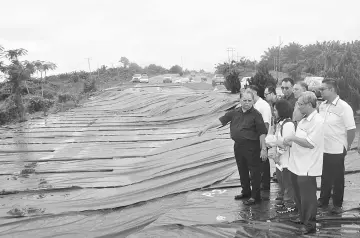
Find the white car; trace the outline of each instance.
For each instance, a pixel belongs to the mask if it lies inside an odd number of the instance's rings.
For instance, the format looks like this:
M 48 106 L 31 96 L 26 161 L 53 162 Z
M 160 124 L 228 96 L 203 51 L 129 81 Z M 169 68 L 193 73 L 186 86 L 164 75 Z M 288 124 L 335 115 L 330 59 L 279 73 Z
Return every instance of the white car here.
M 307 84 L 310 91 L 314 90 L 318 90 L 320 87 L 324 78 L 322 77 L 306 77 L 304 80 L 305 83 Z
M 147 74 L 143 74 L 142 76 L 141 74 L 140 83 L 149 83 L 149 79 Z
M 131 81 L 132 82 L 136 83 L 134 82 L 140 82 L 141 76 L 141 74 L 134 74 Z
M 245 89 L 245 87 L 249 85 L 249 82 L 248 79 L 249 81 L 251 77 L 243 77 L 240 82 L 242 90 L 243 89 Z
M 190 79 L 189 81 L 189 78 L 179 78 L 175 80 L 174 83 L 189 83 Z
M 224 76 L 220 74 L 215 74 L 214 78 L 213 78 L 212 82 L 214 85 L 218 84 L 222 85 L 220 84 L 224 84 L 225 80 Z

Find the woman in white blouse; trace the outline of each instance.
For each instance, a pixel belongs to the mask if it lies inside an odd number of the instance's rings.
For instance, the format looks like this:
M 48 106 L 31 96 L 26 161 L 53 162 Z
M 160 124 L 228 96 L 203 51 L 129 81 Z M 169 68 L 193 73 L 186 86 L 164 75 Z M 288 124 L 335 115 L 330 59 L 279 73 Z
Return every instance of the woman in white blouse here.
M 276 171 L 276 176 L 278 180 L 280 188 L 280 192 L 278 194 L 276 205 L 278 208 L 277 213 L 285 213 L 294 211 L 295 207 L 293 189 L 291 182 L 290 172 L 288 168 L 290 153 L 290 147 L 284 146 L 283 142 L 284 138 L 295 134 L 295 125 L 291 119 L 292 117 L 292 108 L 290 103 L 286 100 L 279 100 L 275 103 L 274 110 L 274 114 L 276 118 L 276 127 L 273 146 L 276 146 L 276 152 L 273 158 L 277 168 Z

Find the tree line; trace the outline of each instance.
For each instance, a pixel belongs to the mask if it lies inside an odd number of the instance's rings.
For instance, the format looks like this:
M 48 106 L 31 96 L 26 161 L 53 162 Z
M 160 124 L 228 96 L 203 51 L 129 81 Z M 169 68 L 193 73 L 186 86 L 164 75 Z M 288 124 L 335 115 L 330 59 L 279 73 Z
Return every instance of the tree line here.
M 360 108 L 360 41 L 355 41 L 343 43 L 336 41 L 324 41 L 306 45 L 302 45 L 298 43 L 292 42 L 283 47 L 275 46 L 268 48 L 261 57 L 260 62 L 253 61 L 243 58 L 240 61 L 228 63 L 224 62 L 219 64 L 215 67 L 217 73 L 223 73 L 227 80 L 228 89 L 235 93 L 240 90 L 240 84 L 237 79 L 243 76 L 249 76 L 249 73 L 257 73 L 250 81 L 262 88 L 270 84 L 276 84 L 279 80 L 274 78 L 269 74 L 269 70 L 274 70 L 286 73 L 296 81 L 302 80 L 308 76 L 328 77 L 337 79 L 339 83 L 340 97 L 346 101 L 356 110 Z
M 7 81 L 10 85 L 12 99 L 15 104 L 15 109 L 17 116 L 21 121 L 25 120 L 25 111 L 24 106 L 22 102 L 21 95 L 21 88 L 22 84 L 25 84 L 26 89 L 29 95 L 29 90 L 27 86 L 27 80 L 30 80 L 32 75 L 40 71 L 41 77 L 41 85 L 42 97 L 43 95 L 43 83 L 46 77 L 46 73 L 50 70 L 56 69 L 57 65 L 53 63 L 39 60 L 35 61 L 20 60 L 19 58 L 26 55 L 28 51 L 22 48 L 9 50 L 5 50 L 1 45 L 0 48 L 0 70 L 5 76 Z M 45 76 L 43 79 L 43 72 Z
M 303 79 L 306 76 L 313 76 L 328 77 L 338 79 L 340 91 L 340 96 L 345 100 L 356 110 L 360 108 L 360 41 L 356 40 L 351 42 L 330 41 L 318 42 L 313 44 L 303 45 L 293 42 L 286 45 L 282 48 L 274 46 L 267 49 L 262 56 L 260 63 L 264 65 L 269 69 L 277 69 L 290 75 L 295 81 Z

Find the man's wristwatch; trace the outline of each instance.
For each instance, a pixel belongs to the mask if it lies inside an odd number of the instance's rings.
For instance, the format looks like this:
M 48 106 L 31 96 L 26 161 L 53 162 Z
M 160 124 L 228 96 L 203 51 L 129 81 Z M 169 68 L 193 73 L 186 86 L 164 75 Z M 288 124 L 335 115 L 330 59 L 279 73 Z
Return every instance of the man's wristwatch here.
M 260 149 L 263 151 L 267 151 L 267 149 L 263 148 L 264 149 Z

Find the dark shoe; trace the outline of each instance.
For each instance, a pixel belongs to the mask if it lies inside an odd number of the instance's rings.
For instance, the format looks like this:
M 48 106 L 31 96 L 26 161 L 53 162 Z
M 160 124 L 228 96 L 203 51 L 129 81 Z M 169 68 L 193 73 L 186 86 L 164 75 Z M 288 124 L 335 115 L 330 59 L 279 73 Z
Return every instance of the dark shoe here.
M 244 194 L 239 194 L 241 195 L 237 195 L 233 198 L 236 200 L 240 200 L 248 198 L 252 197 L 250 196 L 252 195 Z
M 304 227 L 302 227 L 298 229 L 295 233 L 298 235 L 304 235 L 316 233 L 316 228 L 314 227 L 310 228 Z
M 303 224 L 303 223 L 300 219 L 299 217 L 292 217 L 294 218 L 290 218 L 290 222 L 297 224 Z
M 333 214 L 341 214 L 343 211 L 341 207 L 335 206 L 330 210 L 332 211 L 329 211 Z
M 250 198 L 250 199 L 243 202 L 244 205 L 249 205 L 247 206 L 254 205 L 257 203 L 261 201 L 259 200 L 255 200 L 254 198 Z
M 324 203 L 320 200 L 317 201 L 317 206 L 320 208 L 324 208 L 328 206 L 329 205 Z

